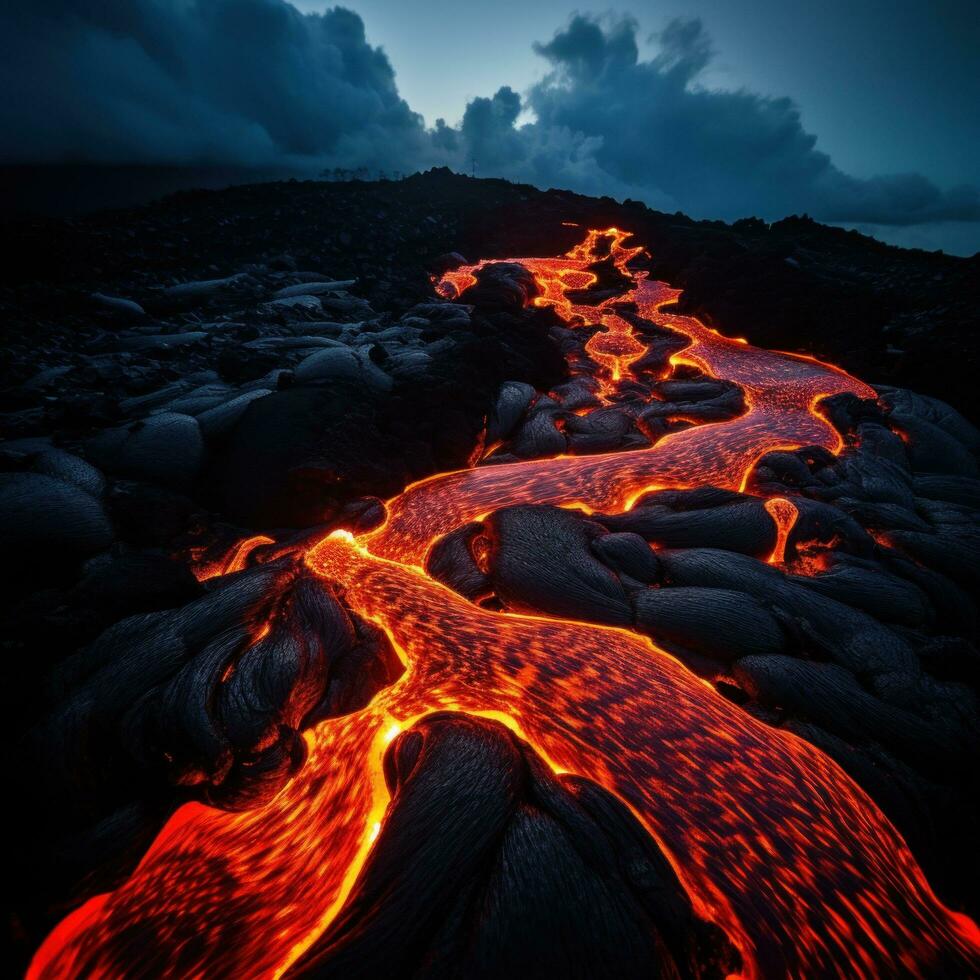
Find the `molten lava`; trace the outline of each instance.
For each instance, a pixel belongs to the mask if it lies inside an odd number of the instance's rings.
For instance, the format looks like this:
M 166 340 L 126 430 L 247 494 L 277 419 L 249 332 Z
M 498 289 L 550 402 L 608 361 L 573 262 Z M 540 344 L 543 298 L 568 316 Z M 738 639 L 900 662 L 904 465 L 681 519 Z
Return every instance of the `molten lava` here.
M 731 421 L 675 431 L 650 448 L 600 456 L 569 456 L 465 469 L 420 481 L 387 503 L 387 522 L 364 536 L 336 530 L 307 552 L 306 563 L 327 582 L 341 585 L 351 609 L 385 629 L 406 665 L 402 677 L 361 711 L 324 721 L 307 734 L 310 755 L 304 768 L 269 805 L 246 813 L 227 813 L 192 803 L 172 817 L 130 878 L 114 892 L 91 900 L 56 927 L 31 964 L 32 977 L 145 975 L 255 977 L 279 975 L 327 928 L 342 906 L 383 824 L 387 798 L 381 757 L 394 736 L 428 713 L 449 709 L 495 718 L 510 726 L 556 769 L 592 778 L 625 801 L 666 852 L 699 913 L 721 926 L 740 949 L 746 976 L 884 976 L 974 973 L 980 966 L 977 927 L 939 903 L 901 837 L 862 790 L 818 749 L 745 713 L 647 639 L 618 628 L 483 610 L 429 578 L 419 566 L 437 537 L 495 508 L 521 503 L 572 505 L 608 512 L 625 509 L 648 489 L 710 485 L 739 489 L 756 460 L 771 449 L 818 445 L 837 453 L 842 440 L 816 409 L 820 398 L 844 391 L 873 398 L 872 390 L 841 371 L 805 358 L 763 351 L 721 336 L 693 318 L 665 312 L 679 292 L 637 271 L 629 294 L 641 317 L 687 336 L 690 344 L 673 359 L 741 386 L 747 410 Z M 624 248 L 625 232 L 590 232 L 585 242 L 560 259 L 521 258 L 542 289 L 536 303 L 551 305 L 567 323 L 601 327 L 587 346 L 604 401 L 614 397 L 645 348 L 608 300 L 593 306 L 574 304 L 566 294 L 593 284 L 593 249 L 603 236 L 620 271 L 640 250 Z M 773 562 L 780 561 L 796 512 L 789 500 L 768 504 L 778 530 Z M 477 265 L 447 274 L 441 288 L 459 294 L 475 281 Z
M 773 497 L 765 501 L 764 507 L 774 521 L 776 528 L 776 541 L 773 551 L 768 560 L 771 564 L 778 565 L 784 563 L 786 548 L 790 534 L 796 522 L 798 515 L 798 509 L 790 500 L 780 497 Z

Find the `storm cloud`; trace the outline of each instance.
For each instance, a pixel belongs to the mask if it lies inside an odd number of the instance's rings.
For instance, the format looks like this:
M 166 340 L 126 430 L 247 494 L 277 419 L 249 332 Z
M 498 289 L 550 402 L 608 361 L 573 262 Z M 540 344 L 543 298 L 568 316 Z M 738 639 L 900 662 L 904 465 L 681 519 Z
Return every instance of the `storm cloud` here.
M 417 154 L 428 141 L 422 119 L 399 97 L 392 68 L 384 52 L 367 44 L 362 19 L 343 7 L 306 15 L 282 0 L 8 0 L 0 14 L 0 74 L 4 95 L 0 111 L 3 162 L 212 163 L 245 165 L 303 165 L 321 159 L 375 166 L 396 153 Z
M 921 174 L 895 174 L 859 180 L 842 172 L 804 128 L 792 100 L 707 88 L 702 79 L 714 52 L 699 20 L 673 21 L 658 35 L 655 55 L 641 58 L 635 21 L 575 15 L 550 41 L 534 45 L 548 73 L 523 96 L 508 87 L 470 102 L 458 126 L 439 121 L 431 130 L 400 96 L 393 68 L 384 52 L 368 43 L 360 16 L 339 6 L 320 14 L 303 14 L 284 0 L 22 0 L 9 0 L 0 16 L 0 77 L 5 95 L 0 111 L 2 162 L 199 163 L 292 167 L 313 172 L 326 166 L 415 169 L 443 163 L 468 172 L 474 160 L 479 173 L 615 197 L 633 197 L 661 209 L 727 219 L 754 214 L 770 219 L 804 211 L 824 221 L 907 225 L 927 222 L 980 220 L 980 195 L 975 187 L 942 190 Z
M 577 15 L 549 42 L 534 47 L 552 66 L 547 76 L 529 92 L 526 107 L 536 120 L 520 129 L 522 148 L 510 158 L 518 174 L 536 183 L 547 182 L 556 163 L 549 150 L 557 144 L 571 144 L 582 190 L 628 193 L 660 208 L 684 210 L 697 216 L 729 218 L 753 214 L 772 218 L 803 211 L 823 220 L 904 224 L 931 221 L 980 219 L 980 195 L 974 187 L 943 192 L 921 174 L 897 174 L 861 180 L 844 174 L 816 146 L 816 137 L 804 131 L 797 106 L 788 98 L 766 98 L 749 92 L 708 90 L 697 83 L 713 56 L 709 40 L 700 20 L 674 21 L 659 35 L 659 52 L 649 60 L 640 60 L 636 24 L 628 19 L 604 23 Z M 496 114 L 493 118 L 500 143 L 514 140 Z M 491 148 L 489 166 L 501 166 Z M 481 128 L 480 142 L 488 142 Z

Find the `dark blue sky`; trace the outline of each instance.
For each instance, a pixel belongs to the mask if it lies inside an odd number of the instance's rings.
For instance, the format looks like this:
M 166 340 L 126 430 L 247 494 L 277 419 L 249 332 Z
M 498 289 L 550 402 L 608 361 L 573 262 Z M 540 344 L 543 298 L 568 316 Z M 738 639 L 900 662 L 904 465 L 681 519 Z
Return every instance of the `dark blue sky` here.
M 794 211 L 869 231 L 889 241 L 968 254 L 980 248 L 980 72 L 980 4 L 975 0 L 824 0 L 820 4 L 769 0 L 627 1 L 607 13 L 577 13 L 561 0 L 496 0 L 480 3 L 439 0 L 351 0 L 341 9 L 313 0 L 8 0 L 0 11 L 0 162 L 68 161 L 286 167 L 312 173 L 333 166 L 410 170 L 443 164 L 467 171 L 475 157 L 479 173 L 645 201 L 654 207 L 727 220 L 753 213 L 772 220 Z
M 363 16 L 369 42 L 381 45 L 391 58 L 401 95 L 431 124 L 440 116 L 458 123 L 469 100 L 508 85 L 521 92 L 543 75 L 548 66 L 532 50 L 532 41 L 547 41 L 576 11 L 615 12 L 636 17 L 643 40 L 675 17 L 701 17 L 717 55 L 702 81 L 712 87 L 747 88 L 764 95 L 789 96 L 799 104 L 804 128 L 818 135 L 818 147 L 831 155 L 840 168 L 861 178 L 898 170 L 916 170 L 944 184 L 975 183 L 980 175 L 980 2 L 976 0 L 685 0 L 583 4 L 557 0 L 494 0 L 488 3 L 453 0 L 351 0 L 346 5 Z M 296 0 L 301 10 L 321 11 L 330 5 L 323 0 Z

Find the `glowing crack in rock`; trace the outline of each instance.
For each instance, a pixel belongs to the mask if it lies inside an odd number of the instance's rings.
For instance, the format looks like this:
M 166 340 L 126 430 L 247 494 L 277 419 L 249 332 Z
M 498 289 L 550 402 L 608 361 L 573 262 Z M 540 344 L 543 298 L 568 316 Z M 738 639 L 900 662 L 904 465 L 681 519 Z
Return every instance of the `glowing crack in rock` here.
M 34 959 L 29 976 L 42 978 L 94 976 L 265 977 L 283 973 L 335 919 L 383 826 L 388 796 L 382 772 L 383 753 L 397 735 L 431 712 L 449 709 L 499 719 L 528 741 L 555 770 L 591 778 L 625 801 L 665 851 L 699 914 L 722 927 L 741 952 L 747 977 L 965 975 L 980 970 L 977 926 L 939 903 L 903 840 L 866 794 L 821 751 L 789 733 L 768 727 L 736 707 L 653 643 L 626 630 L 480 609 L 428 577 L 420 566 L 437 537 L 495 508 L 522 503 L 570 505 L 609 512 L 625 509 L 648 489 L 710 485 L 739 489 L 756 461 L 769 450 L 817 445 L 839 453 L 842 439 L 816 410 L 821 397 L 843 392 L 873 398 L 873 390 L 839 370 L 810 359 L 756 349 L 668 310 L 680 292 L 636 272 L 632 289 L 614 301 L 576 306 L 566 294 L 595 283 L 593 250 L 603 238 L 621 272 L 640 250 L 623 247 L 626 232 L 590 231 L 584 243 L 559 259 L 520 258 L 541 287 L 537 305 L 551 305 L 566 322 L 601 327 L 587 345 L 603 400 L 611 398 L 645 348 L 614 304 L 635 301 L 638 316 L 688 337 L 688 346 L 673 359 L 740 386 L 747 408 L 737 419 L 675 431 L 650 448 L 596 456 L 569 456 L 471 468 L 421 480 L 388 503 L 385 524 L 359 537 L 335 530 L 307 552 L 306 563 L 326 581 L 341 586 L 348 606 L 386 631 L 405 663 L 405 673 L 361 711 L 324 721 L 307 733 L 308 763 L 270 804 L 239 814 L 186 804 L 171 818 L 130 878 L 114 892 L 92 899 L 57 926 Z M 779 530 L 772 561 L 779 561 L 796 512 L 789 500 L 767 507 Z M 447 274 L 440 286 L 448 296 L 465 292 L 481 267 L 472 265 Z

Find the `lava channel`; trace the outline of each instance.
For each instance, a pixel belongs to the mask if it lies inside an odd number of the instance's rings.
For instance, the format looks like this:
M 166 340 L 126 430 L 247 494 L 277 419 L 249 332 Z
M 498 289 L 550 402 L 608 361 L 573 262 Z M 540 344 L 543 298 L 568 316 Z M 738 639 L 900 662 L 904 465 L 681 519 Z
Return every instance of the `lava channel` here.
M 381 767 L 385 748 L 398 733 L 431 712 L 450 709 L 500 719 L 556 768 L 593 779 L 626 802 L 667 854 L 699 914 L 722 927 L 741 952 L 746 977 L 964 975 L 980 971 L 980 942 L 975 924 L 940 904 L 902 838 L 864 792 L 833 762 L 804 740 L 754 720 L 650 641 L 623 629 L 480 609 L 428 577 L 420 565 L 437 537 L 495 508 L 521 503 L 573 505 L 609 512 L 624 509 L 651 487 L 741 486 L 756 460 L 770 450 L 816 445 L 839 453 L 842 440 L 816 409 L 821 398 L 843 392 L 873 398 L 872 389 L 837 369 L 806 358 L 759 350 L 667 309 L 680 293 L 640 272 L 623 300 L 635 302 L 639 316 L 689 338 L 675 360 L 742 387 L 747 411 L 733 420 L 676 431 L 648 449 L 585 457 L 567 456 L 466 469 L 422 480 L 387 503 L 387 522 L 367 535 L 335 530 L 307 551 L 305 563 L 328 583 L 341 585 L 350 608 L 384 628 L 404 661 L 405 674 L 360 711 L 324 721 L 307 733 L 310 754 L 304 768 L 269 805 L 242 814 L 188 804 L 173 816 L 127 881 L 114 892 L 93 898 L 56 927 L 35 957 L 28 976 L 42 978 L 94 976 L 264 977 L 281 975 L 338 914 L 384 823 L 387 793 Z M 603 399 L 613 397 L 643 347 L 611 301 L 578 306 L 566 294 L 593 283 L 594 246 L 604 237 L 621 272 L 640 250 L 623 247 L 624 231 L 590 231 L 584 243 L 561 258 L 518 258 L 540 285 L 539 305 L 551 305 L 567 323 L 602 327 L 587 345 Z M 479 264 L 447 274 L 440 288 L 457 295 L 476 280 Z M 780 504 L 771 511 L 778 525 L 792 517 Z

